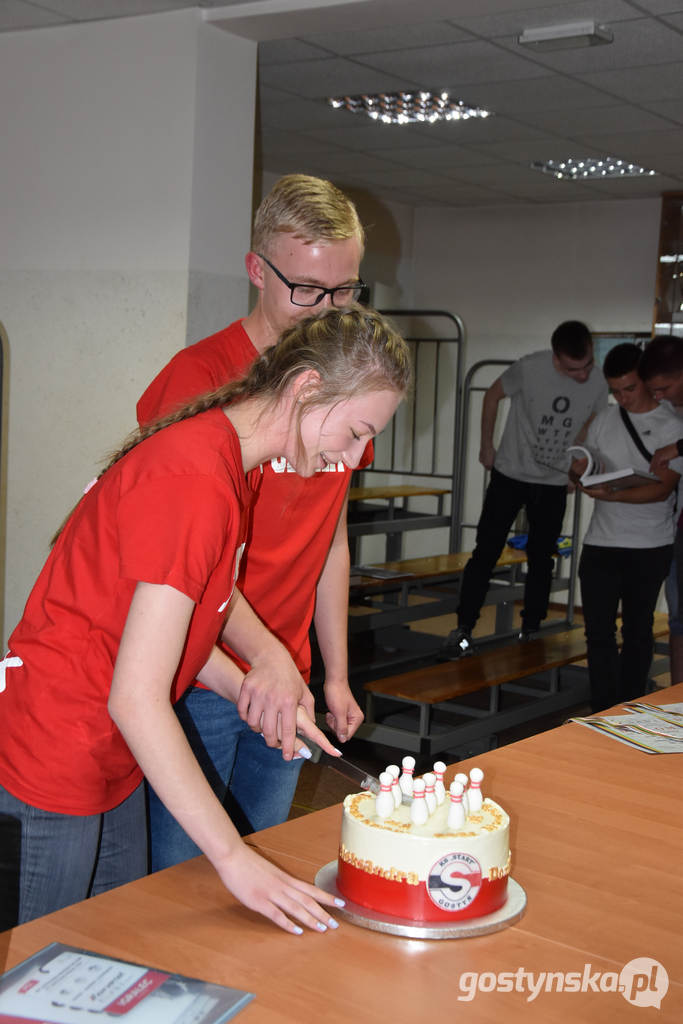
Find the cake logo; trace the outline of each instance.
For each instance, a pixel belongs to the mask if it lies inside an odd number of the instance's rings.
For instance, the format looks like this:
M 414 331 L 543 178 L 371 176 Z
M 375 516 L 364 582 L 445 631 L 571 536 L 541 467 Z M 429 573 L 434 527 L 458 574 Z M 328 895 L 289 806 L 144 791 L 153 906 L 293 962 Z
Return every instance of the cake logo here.
M 456 912 L 461 911 L 473 903 L 479 893 L 482 883 L 482 873 L 480 863 L 470 854 L 455 852 L 446 855 L 439 859 L 430 870 L 426 883 L 428 896 L 436 906 L 445 911 Z

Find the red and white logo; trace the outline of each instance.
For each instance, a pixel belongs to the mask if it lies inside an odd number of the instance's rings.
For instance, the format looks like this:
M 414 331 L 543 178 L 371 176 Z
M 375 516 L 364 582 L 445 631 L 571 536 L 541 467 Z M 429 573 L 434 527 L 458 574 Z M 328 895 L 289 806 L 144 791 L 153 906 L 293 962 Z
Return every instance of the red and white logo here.
M 470 854 L 455 852 L 441 857 L 431 868 L 426 884 L 429 897 L 436 906 L 446 911 L 460 911 L 467 907 L 476 899 L 482 884 L 482 875 L 480 863 Z

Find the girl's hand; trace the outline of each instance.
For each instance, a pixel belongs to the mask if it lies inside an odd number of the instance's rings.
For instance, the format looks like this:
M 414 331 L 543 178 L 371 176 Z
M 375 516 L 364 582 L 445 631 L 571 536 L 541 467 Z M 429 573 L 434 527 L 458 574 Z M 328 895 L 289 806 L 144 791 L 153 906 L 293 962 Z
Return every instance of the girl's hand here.
M 299 707 L 297 710 L 296 723 L 297 734 L 300 734 L 311 740 L 331 756 L 337 757 L 341 756 L 341 751 L 334 747 L 327 737 L 316 725 L 311 719 L 303 708 Z
M 231 893 L 246 906 L 271 920 L 282 929 L 292 934 L 302 934 L 303 929 L 293 922 L 292 918 L 312 930 L 323 932 L 338 927 L 338 922 L 331 917 L 325 906 L 343 906 L 344 902 L 320 889 L 288 874 L 259 855 L 245 843 L 241 843 L 234 853 L 222 864 L 215 865 L 222 882 Z

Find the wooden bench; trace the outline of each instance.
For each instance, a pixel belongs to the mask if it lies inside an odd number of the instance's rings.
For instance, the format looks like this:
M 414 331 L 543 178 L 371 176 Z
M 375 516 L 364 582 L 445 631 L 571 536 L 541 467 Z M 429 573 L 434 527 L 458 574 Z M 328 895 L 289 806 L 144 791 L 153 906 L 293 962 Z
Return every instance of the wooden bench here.
M 388 561 L 401 557 L 402 535 L 405 531 L 431 529 L 451 526 L 451 515 L 444 513 L 443 506 L 444 497 L 451 493 L 449 488 L 436 487 L 429 485 L 407 485 L 401 484 L 367 487 L 352 487 L 349 492 L 348 534 L 351 545 L 355 547 L 357 536 L 380 533 L 385 535 L 385 550 Z M 408 503 L 411 498 L 433 496 L 438 498 L 436 512 L 413 512 L 408 509 Z M 397 499 L 402 503 L 397 506 Z
M 547 633 L 525 643 L 516 643 L 481 652 L 454 662 L 448 662 L 365 683 L 366 719 L 357 736 L 423 754 L 433 754 L 587 700 L 589 696 L 588 673 L 584 670 L 561 674 L 562 670 L 586 659 L 587 651 L 583 625 L 571 629 Z M 397 704 L 400 718 L 401 708 L 418 712 L 417 723 L 399 724 L 385 720 L 397 716 Z M 657 612 L 653 631 L 656 638 L 668 634 L 668 620 L 665 614 Z M 464 703 L 463 698 L 488 689 L 488 706 Z M 501 707 L 501 693 L 512 694 L 529 699 Z M 381 721 L 376 718 L 378 700 L 389 706 Z M 435 721 L 434 711 L 440 712 L 440 722 Z
M 471 555 L 468 551 L 442 555 L 385 562 L 367 567 L 361 566 L 352 571 L 349 596 L 351 632 L 360 632 L 404 625 L 421 619 L 456 613 L 459 586 L 447 587 L 450 582 L 457 584 Z M 523 588 L 519 573 L 520 567 L 526 563 L 526 553 L 507 546 L 502 553 L 494 570 L 494 584 L 490 589 L 485 603 L 498 605 L 496 633 L 504 632 L 511 627 L 511 602 L 522 595 Z

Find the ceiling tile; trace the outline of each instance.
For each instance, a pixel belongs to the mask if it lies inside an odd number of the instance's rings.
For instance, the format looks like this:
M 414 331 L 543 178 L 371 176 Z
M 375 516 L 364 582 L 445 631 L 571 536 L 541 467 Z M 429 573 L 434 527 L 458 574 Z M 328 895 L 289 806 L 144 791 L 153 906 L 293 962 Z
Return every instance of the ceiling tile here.
M 645 101 L 641 103 L 644 108 L 662 117 L 682 125 L 683 123 L 683 103 L 680 98 L 670 100 L 659 100 Z
M 412 25 L 390 25 L 376 29 L 356 29 L 345 32 L 317 34 L 303 37 L 307 42 L 341 55 L 348 55 L 388 51 L 461 41 L 471 39 L 470 34 L 444 21 L 422 21 Z
M 531 51 L 520 46 L 515 37 L 497 42 L 516 53 L 523 50 L 541 65 L 566 73 L 583 75 L 610 70 L 636 67 L 680 60 L 683 46 L 680 34 L 673 29 L 652 18 L 642 18 L 631 21 L 624 21 L 611 25 L 615 41 L 611 44 L 552 51 Z
M 574 135 L 606 131 L 630 131 L 634 132 L 664 129 L 671 127 L 665 120 L 650 112 L 622 104 L 584 110 L 580 109 L 551 112 L 526 113 L 519 118 L 536 127 L 558 135 Z
M 258 59 L 260 67 L 272 64 L 278 64 L 289 63 L 314 59 L 323 59 L 327 57 L 326 51 L 320 47 L 298 39 L 287 39 L 274 41 L 264 41 L 258 45 Z
M 488 82 L 540 77 L 545 73 L 541 67 L 522 56 L 507 53 L 496 46 L 484 41 L 474 41 L 426 47 L 413 48 L 389 53 L 368 53 L 359 58 L 362 62 L 395 76 L 402 76 L 425 87 L 457 89 L 473 82 Z M 468 100 L 466 93 L 462 98 Z
M 260 104 L 260 117 L 262 126 L 266 127 L 285 128 L 308 133 L 313 129 L 333 128 L 338 122 L 339 112 L 332 109 L 326 101 L 320 99 L 314 100 L 306 99 L 296 96 L 287 96 L 285 92 L 272 90 L 270 102 L 262 97 Z M 275 96 L 279 97 L 276 101 Z
M 480 142 L 489 142 L 502 141 L 510 139 L 532 139 L 540 137 L 544 134 L 541 130 L 514 119 L 502 116 L 495 116 L 484 119 L 474 119 L 463 122 L 438 123 L 430 126 L 430 132 L 435 140 L 460 144 L 478 146 Z
M 683 154 L 683 134 L 679 131 L 674 130 L 670 131 L 624 133 L 605 133 L 600 136 L 588 135 L 576 137 L 590 146 L 596 146 L 596 141 L 599 137 L 609 154 L 650 166 L 654 169 L 659 169 L 656 164 L 660 156 L 675 154 Z
M 584 2 L 554 4 L 542 7 L 530 8 L 522 6 L 519 10 L 507 11 L 497 13 L 460 17 L 456 13 L 449 19 L 455 24 L 475 34 L 489 38 L 520 34 L 525 28 L 535 28 L 587 20 L 594 20 L 600 22 L 609 22 L 638 17 L 640 13 L 624 0 L 584 0 Z
M 683 61 L 671 63 L 667 62 L 647 67 L 580 75 L 582 80 L 592 86 L 636 103 L 646 100 L 670 100 L 676 97 L 683 99 Z M 680 46 L 683 50 L 683 38 Z
M 519 163 L 529 164 L 534 161 L 541 161 L 567 158 L 577 148 L 566 140 L 548 136 L 532 141 L 520 141 L 480 145 L 478 151 L 490 157 L 492 161 L 508 161 Z M 592 148 L 586 145 L 581 148 L 581 155 L 600 157 L 604 152 L 602 147 Z
M 259 79 L 266 85 L 284 89 L 288 92 L 311 98 L 354 94 L 366 92 L 389 91 L 406 87 L 405 77 L 394 78 L 382 71 L 337 56 L 326 60 L 311 60 L 296 64 L 284 64 L 270 65 L 261 69 Z M 418 83 L 407 83 L 414 86 Z
M 453 168 L 490 163 L 496 163 L 498 158 L 481 152 L 467 149 L 461 146 L 445 145 L 420 145 L 416 146 L 393 149 L 388 156 L 391 160 L 409 167 L 429 169 L 448 174 Z
M 550 110 L 559 111 L 568 108 L 577 107 L 582 108 L 607 105 L 612 99 L 602 91 L 591 87 L 585 82 L 562 76 L 548 74 L 540 78 L 526 79 L 521 81 L 474 84 L 468 87 L 468 101 L 500 114 L 516 114 L 528 111 Z
M 680 0 L 637 0 L 638 6 L 648 11 L 654 15 L 660 15 L 667 14 L 671 12 L 679 12 L 683 10 L 683 5 Z
M 419 145 L 422 140 L 428 141 L 428 127 L 421 125 L 387 125 L 376 123 L 367 117 L 330 109 L 332 117 L 327 127 L 306 132 L 322 142 L 335 141 L 350 148 L 372 152 L 382 152 L 410 144 Z

